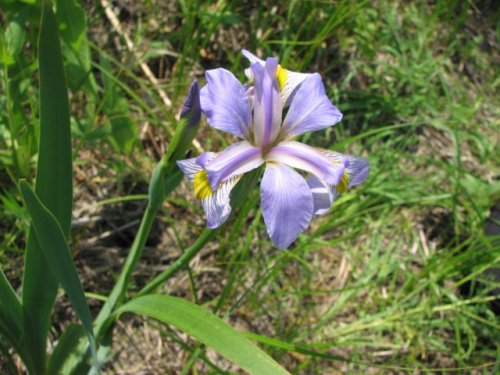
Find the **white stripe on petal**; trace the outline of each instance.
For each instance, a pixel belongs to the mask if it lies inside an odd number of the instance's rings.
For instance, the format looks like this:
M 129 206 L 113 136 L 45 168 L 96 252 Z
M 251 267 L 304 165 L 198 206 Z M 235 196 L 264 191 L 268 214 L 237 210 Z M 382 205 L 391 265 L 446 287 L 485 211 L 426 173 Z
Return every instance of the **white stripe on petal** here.
M 321 215 L 326 213 L 331 207 L 333 202 L 339 195 L 338 191 L 327 184 L 322 180 L 318 179 L 316 176 L 312 175 L 306 179 L 313 196 L 314 210 L 314 215 Z
M 192 159 L 179 160 L 176 162 L 178 166 L 191 183 L 193 183 L 194 178 L 197 172 L 198 172 L 202 169 L 196 162 L 196 158 L 190 158 Z
M 286 107 L 290 106 L 295 94 L 302 83 L 306 79 L 312 75 L 311 73 L 303 73 L 295 72 L 282 68 L 285 72 L 278 71 L 278 80 L 280 84 L 282 104 Z M 280 73 L 284 75 L 283 83 L 281 83 Z
M 241 175 L 235 176 L 219 184 L 219 187 L 215 190 L 211 190 L 206 172 L 203 167 L 210 161 L 214 159 L 216 155 L 215 153 L 205 153 L 196 158 L 177 161 L 177 164 L 193 186 L 196 198 L 200 201 L 205 212 L 208 228 L 213 229 L 218 227 L 226 221 L 231 211 L 230 198 L 231 191 L 241 177 Z
M 215 229 L 224 223 L 227 219 L 231 211 L 230 196 L 231 191 L 242 176 L 235 176 L 221 183 L 217 189 L 210 195 L 202 199 L 201 202 L 205 212 L 207 220 L 207 227 L 211 229 Z

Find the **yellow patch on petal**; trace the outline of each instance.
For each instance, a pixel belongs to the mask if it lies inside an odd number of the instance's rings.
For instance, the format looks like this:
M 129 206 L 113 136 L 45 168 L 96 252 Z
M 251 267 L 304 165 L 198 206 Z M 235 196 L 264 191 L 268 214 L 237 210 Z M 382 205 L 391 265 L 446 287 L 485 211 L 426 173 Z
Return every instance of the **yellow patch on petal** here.
M 340 193 L 344 193 L 347 189 L 349 182 L 349 175 L 347 171 L 345 171 L 341 179 L 336 187 L 335 187 L 338 192 Z
M 344 193 L 347 189 L 349 183 L 350 177 L 349 179 L 349 174 L 347 170 L 345 170 L 343 175 L 338 184 L 338 185 L 335 186 L 335 189 L 340 193 Z M 338 160 L 333 160 L 331 161 L 335 164 L 340 164 L 340 161 Z
M 281 65 L 278 65 L 277 69 L 276 76 L 278 83 L 280 91 L 284 91 L 283 90 L 288 79 L 288 74 L 287 70 L 281 67 Z
M 208 178 L 206 170 L 201 170 L 195 174 L 193 182 L 194 192 L 196 198 L 200 200 L 210 196 L 213 194 Z

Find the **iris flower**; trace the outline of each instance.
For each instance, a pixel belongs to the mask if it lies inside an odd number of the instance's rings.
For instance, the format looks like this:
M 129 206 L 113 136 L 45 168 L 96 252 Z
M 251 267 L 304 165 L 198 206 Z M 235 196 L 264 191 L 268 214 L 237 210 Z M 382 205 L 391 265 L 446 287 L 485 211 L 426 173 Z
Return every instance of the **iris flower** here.
M 265 171 L 260 184 L 261 206 L 268 233 L 275 246 L 281 249 L 288 247 L 308 226 L 313 216 L 327 212 L 336 196 L 347 188 L 363 182 L 368 174 L 368 161 L 328 150 L 316 149 L 293 139 L 305 133 L 322 130 L 338 123 L 343 115 L 328 99 L 320 75 L 297 73 L 286 70 L 279 65 L 276 58 L 259 59 L 248 51 L 242 51 L 251 62 L 247 74 L 254 84 L 249 87 L 242 85 L 232 73 L 222 68 L 206 71 L 207 84 L 200 91 L 201 108 L 210 126 L 238 137 L 240 141 L 233 144 L 220 153 L 207 152 L 196 158 L 178 161 L 178 165 L 193 185 L 195 197 L 201 202 L 206 212 L 208 228 L 217 228 L 226 221 L 231 210 L 230 199 L 231 191 L 243 174 L 265 164 Z

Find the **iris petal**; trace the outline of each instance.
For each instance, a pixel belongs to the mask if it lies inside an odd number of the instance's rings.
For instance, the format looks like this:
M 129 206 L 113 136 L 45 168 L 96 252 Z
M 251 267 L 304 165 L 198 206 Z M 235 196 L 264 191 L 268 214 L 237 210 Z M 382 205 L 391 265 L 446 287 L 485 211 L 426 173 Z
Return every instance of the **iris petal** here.
M 326 156 L 316 149 L 296 141 L 286 141 L 280 143 L 269 151 L 265 157 L 267 161 L 274 161 L 282 163 L 294 168 L 300 169 L 311 173 L 324 180 L 331 185 L 337 185 L 342 177 L 344 173 L 345 168 L 343 163 L 334 163 Z
M 294 72 L 283 68 L 279 65 L 278 72 L 278 80 L 280 84 L 281 96 L 284 107 L 288 107 L 292 102 L 294 97 L 298 90 L 300 86 L 306 79 L 312 75 L 311 73 L 304 73 Z
M 313 74 L 307 73 L 301 73 L 288 70 L 279 65 L 278 66 L 276 75 L 279 85 L 282 103 L 285 108 L 289 106 L 298 88 L 304 80 Z M 244 49 L 243 48 L 242 53 L 251 63 L 258 63 L 263 66 L 265 65 L 265 61 L 259 58 L 252 53 Z M 245 74 L 250 81 L 253 81 L 254 77 L 251 68 L 245 70 Z
M 347 187 L 352 187 L 360 184 L 364 182 L 368 176 L 369 170 L 369 162 L 363 158 L 339 153 L 334 151 L 328 150 L 321 150 L 321 153 L 333 161 L 337 163 L 345 163 L 346 167 L 345 174 L 346 172 L 347 179 L 346 183 Z
M 221 183 L 216 190 L 212 190 L 209 185 L 206 172 L 203 168 L 207 162 L 213 159 L 217 155 L 213 153 L 204 153 L 200 157 L 177 161 L 178 166 L 193 185 L 196 197 L 201 203 L 204 209 L 207 220 L 207 227 L 211 229 L 217 228 L 227 220 L 231 211 L 230 198 L 230 194 L 232 189 L 239 180 L 241 176 L 235 176 Z
M 320 75 L 315 73 L 302 82 L 295 95 L 283 124 L 283 132 L 289 136 L 297 136 L 304 133 L 321 130 L 331 126 L 337 123 L 341 120 L 342 116 L 341 112 L 331 103 L 326 94 L 324 88 Z
M 253 146 L 245 140 L 231 145 L 213 159 L 207 163 L 206 168 L 211 187 L 214 191 L 218 187 L 219 183 L 236 175 L 241 175 L 262 165 L 264 161 L 261 154 L 261 149 Z
M 251 108 L 249 99 L 243 86 L 232 73 L 224 69 L 220 68 L 218 69 L 210 70 L 206 72 L 207 85 L 202 88 L 200 94 L 200 99 L 202 111 L 207 117 L 209 125 L 215 128 L 240 137 L 244 137 L 248 135 L 250 131 L 251 115 Z
M 264 68 L 260 63 L 253 63 L 251 66 L 255 78 L 254 85 L 254 108 L 253 115 L 254 121 L 253 126 L 254 140 L 256 145 L 265 148 L 275 140 L 280 130 L 282 117 L 282 107 L 278 85 L 276 78 L 277 59 L 271 58 L 267 58 Z
M 312 193 L 314 206 L 314 215 L 321 215 L 325 213 L 330 209 L 333 202 L 339 194 L 337 190 L 328 185 L 322 180 L 318 179 L 316 176 L 312 175 L 305 179 Z
M 284 165 L 276 164 L 267 165 L 261 184 L 261 202 L 264 218 L 269 236 L 277 248 L 283 249 L 289 246 L 297 237 L 302 232 L 307 228 L 312 217 L 314 207 L 312 193 L 303 177 L 292 169 Z

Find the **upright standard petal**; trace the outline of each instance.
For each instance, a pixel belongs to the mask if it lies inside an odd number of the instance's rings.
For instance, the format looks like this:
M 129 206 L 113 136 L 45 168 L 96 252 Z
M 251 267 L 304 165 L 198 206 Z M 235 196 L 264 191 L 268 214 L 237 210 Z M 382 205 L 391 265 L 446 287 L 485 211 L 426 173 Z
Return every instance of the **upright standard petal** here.
M 301 73 L 288 70 L 279 65 L 277 66 L 276 76 L 280 91 L 282 103 L 284 107 L 289 106 L 297 89 L 303 81 L 311 75 L 310 73 Z M 251 63 L 258 63 L 263 66 L 265 65 L 265 61 L 259 58 L 252 53 L 244 49 L 243 48 L 242 53 Z M 245 74 L 250 81 L 253 81 L 254 76 L 251 68 L 245 70 Z
M 345 163 L 346 167 L 344 175 L 341 180 L 338 186 L 337 184 L 337 189 L 341 194 L 348 188 L 358 185 L 364 182 L 368 176 L 369 170 L 369 162 L 362 158 L 349 155 L 342 154 L 334 151 L 328 150 L 321 150 L 321 152 L 335 163 Z
M 245 49 L 242 49 L 242 54 L 249 60 L 250 64 L 257 63 L 263 66 L 265 65 L 265 61 L 259 58 L 255 55 L 249 51 Z M 244 71 L 247 78 L 250 82 L 253 82 L 254 78 L 253 72 L 251 66 Z
M 306 132 L 321 130 L 331 126 L 337 123 L 341 120 L 342 116 L 341 112 L 331 103 L 326 94 L 324 88 L 320 75 L 315 73 L 305 80 L 298 89 L 293 99 L 286 117 L 283 123 L 283 131 L 286 136 L 297 136 Z
M 245 49 L 242 49 L 242 54 L 249 60 L 251 64 L 257 62 L 264 66 L 265 62 L 265 61 L 259 58 L 255 55 L 249 51 Z
M 218 69 L 210 70 L 206 72 L 207 85 L 202 88 L 200 94 L 201 107 L 203 112 L 207 117 L 209 125 L 216 129 L 221 130 L 240 137 L 244 137 L 248 135 L 250 131 L 251 117 L 251 108 L 249 99 L 243 86 L 232 73 L 224 69 L 220 68 Z
M 263 211 L 263 215 L 269 236 L 277 248 L 282 249 L 287 248 L 297 237 L 302 232 L 307 228 L 312 217 L 314 207 L 312 193 L 303 177 L 292 169 L 284 165 L 276 164 L 268 164 L 261 183 L 261 203 Z
M 337 185 L 344 174 L 345 167 L 343 163 L 335 163 L 320 151 L 316 149 L 299 142 L 293 141 L 285 141 L 272 148 L 265 156 L 265 161 L 273 161 L 285 164 L 291 167 L 300 169 L 311 173 L 323 180 L 330 185 Z
M 231 178 L 219 185 L 218 189 L 212 190 L 209 183 L 206 170 L 204 168 L 207 162 L 213 159 L 216 154 L 212 153 L 204 153 L 200 157 L 177 161 L 177 164 L 193 186 L 195 196 L 201 203 L 204 209 L 207 220 L 207 224 L 208 228 L 213 229 L 218 227 L 226 221 L 231 211 L 230 198 L 231 191 L 238 181 L 241 176 L 236 176 Z
M 218 154 L 215 158 L 207 163 L 206 168 L 212 190 L 215 190 L 221 182 L 226 180 L 234 176 L 243 174 L 262 165 L 264 161 L 262 157 L 261 149 L 253 146 L 247 141 L 243 141 L 232 145 L 225 149 L 222 153 Z
M 251 66 L 254 76 L 254 121 L 253 125 L 254 141 L 257 146 L 265 148 L 275 140 L 280 130 L 282 118 L 282 105 L 278 85 L 276 78 L 277 63 L 277 59 L 273 58 L 267 58 L 264 68 L 260 63 L 253 63 Z

